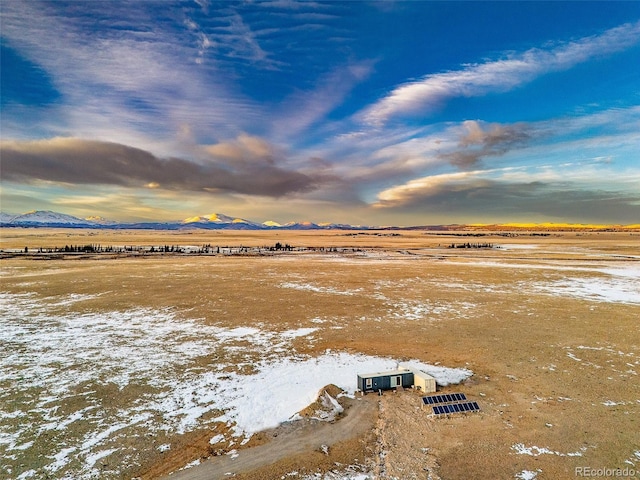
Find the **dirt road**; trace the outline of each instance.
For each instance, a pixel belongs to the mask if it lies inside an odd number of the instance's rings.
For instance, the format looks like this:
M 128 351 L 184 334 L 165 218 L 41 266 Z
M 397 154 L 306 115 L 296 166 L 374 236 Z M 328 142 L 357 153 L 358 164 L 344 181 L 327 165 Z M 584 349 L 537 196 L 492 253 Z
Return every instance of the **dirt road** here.
M 227 478 L 234 474 L 244 473 L 247 478 L 251 478 L 250 472 L 292 456 L 321 450 L 323 446 L 330 447 L 336 443 L 360 436 L 373 430 L 377 419 L 378 409 L 377 396 L 371 395 L 354 399 L 343 416 L 332 423 L 317 422 L 313 424 L 308 422 L 301 422 L 300 426 L 289 432 L 283 432 L 276 428 L 271 435 L 271 440 L 266 444 L 238 451 L 237 453 L 211 458 L 197 466 L 181 471 L 176 472 L 164 478 L 174 480 L 211 480 Z

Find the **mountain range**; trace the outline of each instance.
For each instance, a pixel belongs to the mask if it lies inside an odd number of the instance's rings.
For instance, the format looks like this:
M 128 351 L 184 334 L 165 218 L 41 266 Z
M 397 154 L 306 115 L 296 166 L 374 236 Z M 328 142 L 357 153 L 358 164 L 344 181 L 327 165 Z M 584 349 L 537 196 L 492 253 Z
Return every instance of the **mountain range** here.
M 139 222 L 127 223 L 111 221 L 100 217 L 81 218 L 52 211 L 33 211 L 22 214 L 14 215 L 0 212 L 0 227 L 47 227 L 70 228 L 119 229 L 146 229 L 167 230 L 190 229 L 270 230 L 277 229 L 300 230 L 329 229 L 367 229 L 371 227 L 329 223 L 316 224 L 311 222 L 291 222 L 282 224 L 272 221 L 267 221 L 260 223 L 219 213 L 215 213 L 207 215 L 190 217 L 183 220 L 170 222 Z
M 0 212 L 0 227 L 36 227 L 110 229 L 181 230 L 187 229 L 228 230 L 389 230 L 425 230 L 448 231 L 602 231 L 640 231 L 640 224 L 628 225 L 605 225 L 554 223 L 528 223 L 428 225 L 416 226 L 368 226 L 331 223 L 293 222 L 282 224 L 272 221 L 267 221 L 260 223 L 219 213 L 190 217 L 183 220 L 168 222 L 139 222 L 127 223 L 113 221 L 97 216 L 82 218 L 51 211 L 33 211 L 22 214 L 14 215 Z

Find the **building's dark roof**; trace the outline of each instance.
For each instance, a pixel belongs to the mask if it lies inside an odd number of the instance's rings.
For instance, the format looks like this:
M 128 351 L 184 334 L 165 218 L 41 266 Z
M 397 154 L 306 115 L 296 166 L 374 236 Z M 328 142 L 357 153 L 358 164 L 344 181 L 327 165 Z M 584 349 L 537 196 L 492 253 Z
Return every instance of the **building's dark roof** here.
M 384 376 L 403 375 L 401 374 L 413 373 L 411 370 L 402 368 L 404 369 L 393 370 L 381 372 L 372 373 L 364 374 L 357 374 L 358 377 L 363 378 L 370 378 Z

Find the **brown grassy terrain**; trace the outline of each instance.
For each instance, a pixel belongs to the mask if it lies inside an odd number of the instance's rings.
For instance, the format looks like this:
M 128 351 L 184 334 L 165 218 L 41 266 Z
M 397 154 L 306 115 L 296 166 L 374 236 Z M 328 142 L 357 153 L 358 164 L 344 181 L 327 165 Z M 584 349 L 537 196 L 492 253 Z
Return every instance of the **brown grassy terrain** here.
M 639 268 L 640 238 L 637 233 L 552 233 L 547 236 L 530 235 L 469 237 L 413 231 L 377 234 L 370 232 L 131 232 L 7 229 L 0 231 L 0 250 L 62 247 L 67 244 L 268 246 L 278 242 L 307 247 L 336 247 L 362 250 L 357 252 L 317 253 L 296 252 L 265 256 L 249 255 L 70 255 L 53 260 L 33 255 L 2 259 L 2 291 L 45 299 L 67 295 L 96 295 L 80 303 L 64 307 L 65 312 L 125 311 L 138 308 L 169 309 L 209 326 L 256 326 L 276 331 L 302 327 L 318 327 L 312 341 L 302 337 L 290 342 L 297 354 L 317 355 L 328 349 L 472 369 L 475 375 L 462 385 L 447 387 L 442 391 L 462 391 L 481 405 L 481 413 L 450 418 L 433 418 L 420 408 L 420 396 L 408 391 L 380 396 L 377 427 L 371 436 L 361 437 L 334 453 L 344 465 L 350 462 L 369 465 L 379 478 L 508 479 L 525 470 L 538 472 L 538 479 L 574 478 L 574 467 L 640 467 L 640 392 L 640 304 L 574 295 L 561 287 L 567 278 L 592 285 L 616 283 L 601 268 Z M 122 470 L 123 477 L 164 471 L 168 455 L 158 451 L 154 446 L 170 442 L 172 454 L 184 463 L 212 453 L 208 440 L 220 427 L 207 426 L 184 435 L 126 439 L 140 453 L 138 463 Z M 287 472 L 309 473 L 330 468 L 316 450 L 290 457 L 281 467 L 244 474 L 243 478 L 279 478 Z M 450 243 L 489 242 L 502 249 L 450 249 Z M 194 367 L 209 368 L 219 353 L 211 352 L 198 358 Z M 250 374 L 246 353 L 238 353 L 237 367 Z M 34 443 L 33 457 L 46 452 L 46 443 Z M 105 386 L 104 399 L 127 392 L 109 392 Z M 144 393 L 131 388 L 132 397 Z

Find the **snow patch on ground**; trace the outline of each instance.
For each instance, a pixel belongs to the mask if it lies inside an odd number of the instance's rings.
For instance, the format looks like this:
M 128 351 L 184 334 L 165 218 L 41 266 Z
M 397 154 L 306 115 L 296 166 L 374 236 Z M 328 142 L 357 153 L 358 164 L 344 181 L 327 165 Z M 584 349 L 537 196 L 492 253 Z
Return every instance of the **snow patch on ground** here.
M 436 379 L 437 386 L 446 386 L 452 384 L 459 384 L 474 374 L 471 370 L 464 368 L 452 368 L 435 365 L 430 365 L 411 360 L 413 361 L 403 362 L 402 365 L 422 371 L 430 375 Z
M 200 464 L 200 459 L 197 459 L 187 464 L 179 470 L 185 470 L 191 468 Z
M 565 278 L 545 284 L 533 285 L 536 290 L 559 296 L 569 296 L 593 301 L 602 302 L 640 304 L 640 276 L 636 277 L 627 277 L 607 278 L 597 277 L 575 278 Z
M 314 411 L 314 418 L 325 421 L 333 421 L 336 417 L 338 415 L 344 411 L 344 408 L 329 394 L 325 391 L 320 397 L 320 401 L 324 409 Z
M 232 373 L 226 381 L 225 389 L 212 393 L 210 401 L 226 406 L 227 411 L 223 418 L 234 422 L 242 432 L 251 433 L 273 427 L 289 419 L 296 413 L 315 401 L 319 391 L 323 386 L 333 383 L 350 394 L 354 394 L 356 374 L 365 372 L 391 370 L 396 368 L 397 362 L 392 359 L 343 353 L 326 353 L 322 356 L 303 359 L 291 358 L 283 358 L 276 361 L 261 361 L 256 366 L 258 373 L 249 376 Z M 471 370 L 428 365 L 413 361 L 407 363 L 434 376 L 438 384 L 458 383 L 472 375 Z M 270 391 L 270 395 L 256 395 L 255 392 Z M 210 378 L 210 385 L 215 384 L 215 378 Z
M 538 268 L 553 269 L 559 271 L 571 271 L 572 275 L 566 275 L 556 280 L 547 282 L 538 282 L 531 285 L 522 285 L 544 293 L 559 296 L 565 296 L 584 299 L 599 302 L 626 303 L 631 304 L 640 304 L 640 267 L 633 265 L 616 266 L 603 268 L 593 267 L 569 267 L 558 265 L 549 265 L 539 266 L 530 265 L 525 268 Z
M 498 246 L 502 249 L 509 250 L 516 250 L 520 249 L 529 250 L 538 249 L 540 245 L 534 244 L 501 244 Z
M 640 450 L 635 450 L 637 451 L 632 452 L 631 456 L 623 462 L 625 463 L 634 466 L 636 466 L 639 461 L 640 463 Z
M 581 364 L 581 366 L 593 368 L 599 370 L 608 370 L 614 374 L 623 378 L 638 377 L 637 369 L 640 367 L 640 358 L 635 353 L 622 351 L 612 346 L 589 346 L 579 345 L 575 347 L 562 347 L 568 351 L 566 353 L 567 357 Z M 599 363 L 595 363 L 588 358 L 599 359 Z M 580 352 L 578 356 L 572 351 L 574 348 Z
M 527 447 L 522 443 L 519 443 L 512 445 L 511 449 L 515 451 L 516 454 L 523 455 L 527 455 L 535 457 L 543 455 L 554 455 L 564 457 L 581 457 L 587 449 L 586 447 L 581 447 L 577 452 L 562 453 L 557 451 L 553 451 L 545 447 L 541 447 L 535 446 Z
M 317 328 L 300 328 L 298 329 L 288 330 L 280 333 L 280 336 L 291 339 L 301 337 L 307 336 L 314 332 L 318 330 Z
M 334 470 L 324 473 L 319 473 L 308 475 L 301 477 L 302 480 L 374 480 L 375 476 L 371 473 L 365 473 L 358 471 L 360 467 L 354 466 L 349 466 L 343 470 L 334 469 Z M 297 472 L 292 472 L 287 476 L 294 476 L 294 478 L 299 478 Z
M 521 480 L 534 480 L 538 477 L 537 476 L 541 471 L 539 468 L 537 471 L 525 470 L 523 470 L 515 475 L 515 478 Z
M 405 302 L 389 303 L 389 316 L 399 319 L 412 320 L 419 320 L 436 316 L 447 315 L 453 317 L 464 318 L 468 318 L 470 311 L 477 307 L 475 304 L 468 302 L 441 302 L 431 303 L 433 302 L 403 301 Z
M 3 457 L 11 460 L 11 465 L 0 466 L 0 476 L 29 478 L 49 475 L 61 478 L 120 478 L 119 472 L 102 469 L 104 462 L 112 466 L 135 463 L 136 450 L 121 440 L 166 432 L 170 434 L 183 433 L 216 422 L 226 422 L 233 427 L 237 436 L 248 436 L 257 431 L 278 425 L 315 401 L 321 388 L 333 383 L 352 396 L 356 390 L 356 373 L 396 369 L 397 360 L 363 355 L 327 352 L 316 357 L 298 354 L 291 344 L 293 339 L 311 341 L 317 327 L 303 327 L 282 332 L 269 331 L 260 324 L 230 328 L 206 325 L 196 319 L 183 318 L 173 311 L 139 308 L 125 311 L 79 312 L 64 308 L 82 297 L 75 296 L 39 298 L 34 294 L 0 293 L 0 386 L 0 404 L 11 405 L 11 410 L 0 411 L 0 450 Z M 432 375 L 440 385 L 460 382 L 472 375 L 472 371 L 424 364 L 413 360 L 410 365 Z M 46 447 L 49 456 L 40 458 L 40 465 L 21 466 L 34 449 Z M 202 366 L 202 358 L 211 358 L 207 367 Z M 47 445 L 42 445 L 44 432 L 48 432 Z M 169 444 L 162 444 L 158 449 L 168 448 Z M 334 406 L 335 399 L 326 399 Z
M 542 293 L 557 296 L 580 298 L 597 302 L 606 302 L 636 304 L 640 304 L 640 266 L 626 262 L 611 262 L 608 267 L 597 264 L 587 264 L 583 266 L 577 266 L 567 265 L 560 262 L 533 263 L 529 264 L 516 262 L 474 261 L 467 264 L 474 267 L 513 268 L 521 270 L 545 270 L 558 272 L 559 278 L 549 281 L 529 283 L 525 281 L 518 285 L 518 290 L 530 289 Z M 457 288 L 472 289 L 476 287 L 462 284 Z M 451 284 L 450 288 L 456 288 L 456 284 Z
M 317 293 L 324 293 L 336 295 L 344 295 L 351 296 L 356 294 L 360 292 L 360 289 L 352 290 L 343 290 L 333 287 L 328 287 L 315 285 L 310 283 L 294 282 L 284 282 L 279 285 L 280 288 L 288 288 L 298 290 L 309 291 Z
M 118 450 L 115 448 L 105 450 L 92 454 L 86 456 L 85 463 L 88 468 L 92 468 L 97 461 L 108 456 Z

